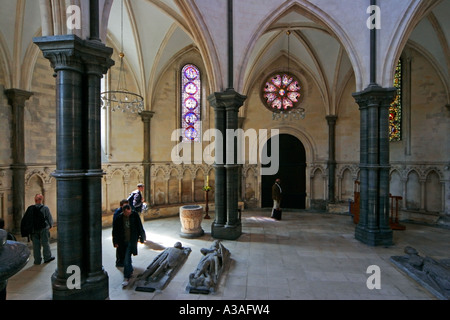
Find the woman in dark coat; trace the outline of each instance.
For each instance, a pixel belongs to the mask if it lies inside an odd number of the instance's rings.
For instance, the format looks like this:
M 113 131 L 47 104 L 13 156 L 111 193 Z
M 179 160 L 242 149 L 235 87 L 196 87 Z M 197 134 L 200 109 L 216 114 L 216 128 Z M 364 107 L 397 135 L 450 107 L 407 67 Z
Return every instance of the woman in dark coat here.
M 139 216 L 135 211 L 132 211 L 130 205 L 123 205 L 122 212 L 113 223 L 112 235 L 114 247 L 123 252 L 124 254 L 124 280 L 122 284 L 123 286 L 127 286 L 131 277 L 133 271 L 131 255 L 135 256 L 138 254 L 137 247 L 137 242 L 145 243 L 146 239 L 146 234 Z

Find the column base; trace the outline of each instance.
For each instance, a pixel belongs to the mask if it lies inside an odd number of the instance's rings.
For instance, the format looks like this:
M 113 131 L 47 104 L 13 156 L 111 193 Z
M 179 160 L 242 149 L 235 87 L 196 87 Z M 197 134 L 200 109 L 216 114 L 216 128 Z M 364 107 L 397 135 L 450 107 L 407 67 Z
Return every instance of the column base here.
M 371 230 L 357 225 L 355 229 L 355 238 L 365 244 L 372 246 L 389 246 L 393 245 L 393 231 L 390 229 L 383 230 L 381 229 Z
M 57 279 L 56 273 L 51 277 L 52 284 L 53 296 L 53 300 L 105 300 L 109 299 L 109 280 L 108 276 L 106 272 L 104 272 L 104 276 L 100 277 L 90 278 L 86 281 L 82 283 L 80 289 L 69 289 L 66 284 Z
M 213 222 L 211 229 L 211 233 L 212 237 L 216 239 L 229 240 L 237 240 L 242 234 L 242 225 L 243 224 L 239 223 L 238 224 L 233 226 L 227 225 L 217 225 Z

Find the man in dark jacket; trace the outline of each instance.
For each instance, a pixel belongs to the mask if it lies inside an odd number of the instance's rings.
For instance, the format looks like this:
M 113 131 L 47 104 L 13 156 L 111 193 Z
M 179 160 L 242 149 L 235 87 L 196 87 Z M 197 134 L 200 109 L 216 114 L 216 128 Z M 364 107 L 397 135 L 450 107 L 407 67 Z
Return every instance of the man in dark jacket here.
M 116 249 L 116 267 L 123 267 L 124 256 L 125 252 L 121 246 L 118 246 Z M 126 199 L 124 199 L 120 201 L 120 207 L 115 210 L 113 217 L 113 222 L 122 214 L 123 210 L 123 206 L 129 204 L 129 201 Z
M 124 279 L 122 286 L 127 286 L 131 277 L 133 270 L 131 255 L 138 255 L 137 246 L 137 242 L 145 243 L 146 238 L 146 234 L 139 216 L 135 211 L 132 211 L 130 205 L 123 205 L 122 212 L 113 223 L 112 235 L 114 247 L 124 251 Z
M 278 220 L 281 220 L 281 204 L 282 196 L 281 181 L 278 177 L 275 181 L 274 185 L 272 187 L 272 195 L 273 203 L 272 218 L 274 218 Z
M 144 184 L 140 183 L 139 183 L 136 190 L 134 190 L 130 195 L 129 205 L 139 214 L 141 214 L 145 200 L 143 196 L 144 188 Z
M 50 235 L 50 229 L 53 225 L 53 219 L 49 209 L 46 205 L 43 204 L 44 196 L 41 194 L 35 194 L 35 204 L 28 207 L 21 221 L 21 233 L 23 237 L 30 237 L 33 244 L 33 248 L 34 264 L 40 265 L 43 255 L 44 263 L 48 263 L 56 259 L 52 255 L 49 243 Z M 42 256 L 41 254 L 41 248 L 42 249 Z

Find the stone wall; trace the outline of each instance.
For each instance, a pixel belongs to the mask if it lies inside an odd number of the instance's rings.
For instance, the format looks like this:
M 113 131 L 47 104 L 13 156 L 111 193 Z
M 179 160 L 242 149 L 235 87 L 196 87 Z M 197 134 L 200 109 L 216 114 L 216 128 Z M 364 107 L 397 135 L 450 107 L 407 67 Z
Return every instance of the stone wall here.
M 431 63 L 417 50 L 407 48 L 405 52 L 410 62 L 410 79 L 403 93 L 409 97 L 405 106 L 403 141 L 390 143 L 391 174 L 390 179 L 391 194 L 403 197 L 401 204 L 401 219 L 432 222 L 450 213 L 450 176 L 448 150 L 449 140 L 449 111 L 446 105 L 446 91 L 439 74 Z M 204 69 L 199 53 L 192 49 L 172 62 L 163 72 L 147 104 L 149 109 L 155 112 L 151 122 L 151 205 L 163 212 L 168 212 L 183 203 L 203 203 L 205 199 L 203 188 L 207 174 L 214 189 L 214 170 L 211 165 L 203 163 L 185 163 L 177 165 L 172 162 L 172 152 L 179 142 L 175 138 L 172 142 L 172 134 L 179 124 L 179 73 L 183 64 L 190 62 L 195 63 L 203 73 Z M 262 105 L 260 92 L 264 80 L 270 72 L 283 67 L 286 61 L 281 58 L 278 63 L 263 71 L 245 93 L 248 97 L 239 114 L 244 130 L 276 129 L 295 136 L 305 145 L 307 163 L 306 174 L 307 208 L 323 208 L 328 198 L 328 172 L 327 168 L 328 148 L 328 127 L 326 117 L 328 108 L 323 100 L 320 90 L 306 70 L 300 65 L 293 66 L 293 72 L 300 78 L 302 85 L 303 103 L 306 110 L 306 118 L 302 120 L 273 121 L 271 112 Z M 56 182 L 51 174 L 55 169 L 55 113 L 55 80 L 48 61 L 39 56 L 35 64 L 31 86 L 33 95 L 25 105 L 25 156 L 27 164 L 26 179 L 25 204 L 32 204 L 35 193 L 42 192 L 46 197 L 46 203 L 54 214 L 56 221 Z M 103 213 L 109 215 L 144 177 L 142 163 L 144 142 L 142 121 L 139 116 L 110 112 L 102 127 L 103 167 L 105 174 L 103 181 Z M 350 77 L 337 103 L 336 142 L 336 200 L 345 207 L 353 196 L 355 181 L 359 180 L 359 110 L 351 94 L 355 91 L 355 79 Z M 11 148 L 10 139 L 3 139 L 8 142 L 0 144 L 0 217 L 4 218 L 8 227 L 12 221 L 12 205 Z M 247 207 L 257 208 L 261 206 L 261 180 L 259 164 L 247 163 L 242 168 L 239 196 Z M 206 98 L 210 92 L 207 77 L 203 77 L 202 118 L 203 131 L 214 127 L 214 112 Z M 0 97 L 0 132 L 3 138 L 11 135 L 11 109 L 3 93 Z M 5 70 L 0 63 L 0 90 L 7 83 Z M 117 77 L 115 65 L 111 77 L 105 79 L 113 86 Z M 127 79 L 133 90 L 138 90 L 136 83 L 129 74 Z M 199 144 L 202 151 L 209 145 L 209 140 Z M 214 202 L 214 190 L 209 193 L 210 202 Z

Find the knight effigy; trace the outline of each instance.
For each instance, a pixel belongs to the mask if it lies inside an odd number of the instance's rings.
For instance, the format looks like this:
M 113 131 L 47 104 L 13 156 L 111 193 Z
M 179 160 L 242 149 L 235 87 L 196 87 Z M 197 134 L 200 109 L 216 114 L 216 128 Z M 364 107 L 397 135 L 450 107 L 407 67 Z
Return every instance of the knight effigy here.
M 4 229 L 0 229 L 0 300 L 6 300 L 6 290 L 8 279 L 17 273 L 27 264 L 30 255 L 30 251 L 26 245 L 15 241 L 11 241 L 7 240 L 7 233 Z
M 136 291 L 153 292 L 156 290 L 163 290 L 174 276 L 181 266 L 183 265 L 191 251 L 191 248 L 183 247 L 180 242 L 176 242 L 174 246 L 167 248 L 157 256 L 142 274 L 137 277 L 136 284 Z
M 230 253 L 228 249 L 224 247 L 222 243 L 216 239 L 210 248 L 202 248 L 200 252 L 204 255 L 200 260 L 195 271 L 189 275 L 189 283 L 186 289 L 189 293 L 196 293 L 207 294 L 215 292 L 220 280 L 221 275 L 229 264 L 230 258 Z
M 429 257 L 422 258 L 416 249 L 408 246 L 403 251 L 407 254 L 403 256 L 395 256 L 391 257 L 391 261 L 397 266 L 422 285 L 438 298 L 442 300 L 450 300 L 450 259 L 436 260 Z

